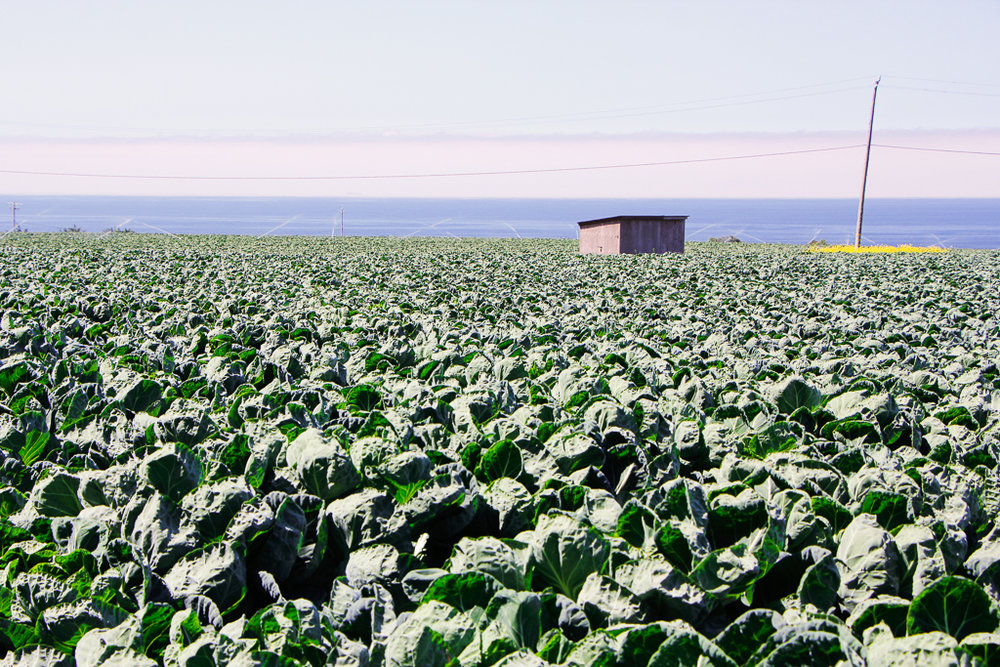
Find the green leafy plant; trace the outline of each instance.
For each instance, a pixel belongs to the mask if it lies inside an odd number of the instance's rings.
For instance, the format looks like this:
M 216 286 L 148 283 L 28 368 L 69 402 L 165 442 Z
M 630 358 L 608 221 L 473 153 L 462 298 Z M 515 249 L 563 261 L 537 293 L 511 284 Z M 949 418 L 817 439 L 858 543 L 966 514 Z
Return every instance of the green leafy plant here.
M 690 244 L 684 256 L 579 257 L 572 242 L 553 240 L 183 237 L 135 234 L 7 236 L 0 262 L 0 652 L 15 664 L 306 664 L 467 665 L 866 664 L 996 659 L 1000 597 L 1000 481 L 998 477 L 1000 296 L 996 252 L 857 257 L 760 244 Z

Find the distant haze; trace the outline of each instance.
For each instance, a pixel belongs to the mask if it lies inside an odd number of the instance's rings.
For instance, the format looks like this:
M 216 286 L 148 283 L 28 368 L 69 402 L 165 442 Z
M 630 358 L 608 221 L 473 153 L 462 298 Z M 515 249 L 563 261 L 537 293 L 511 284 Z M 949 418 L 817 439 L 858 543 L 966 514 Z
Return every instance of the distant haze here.
M 132 140 L 111 142 L 11 141 L 0 143 L 3 161 L 21 170 L 102 175 L 209 177 L 205 180 L 189 180 L 0 174 L 4 192 L 15 194 L 62 194 L 425 197 L 611 197 L 636 198 L 707 197 L 854 197 L 860 193 L 864 148 L 798 154 L 794 151 L 862 144 L 865 137 L 858 133 L 800 133 L 796 134 L 537 138 L 424 138 L 367 140 L 277 141 Z M 872 154 L 867 195 L 874 197 L 995 197 L 1000 195 L 1000 157 L 875 148 Z M 876 138 L 882 144 L 1000 152 L 1000 131 L 954 132 L 884 132 Z M 331 180 L 213 180 L 217 177 L 339 177 Z M 782 152 L 794 154 L 718 161 L 697 161 Z M 623 167 L 662 161 L 676 164 Z

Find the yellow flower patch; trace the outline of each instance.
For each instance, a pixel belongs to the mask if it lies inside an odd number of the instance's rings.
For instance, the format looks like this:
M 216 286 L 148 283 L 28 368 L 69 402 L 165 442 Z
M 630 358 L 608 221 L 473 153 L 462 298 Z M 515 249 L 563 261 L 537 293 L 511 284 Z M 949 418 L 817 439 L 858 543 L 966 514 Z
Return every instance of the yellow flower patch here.
M 833 252 L 848 253 L 936 253 L 945 252 L 946 250 L 938 246 L 915 246 L 904 244 L 898 246 L 884 245 L 858 246 L 843 244 L 841 245 L 817 246 L 811 246 L 807 248 L 807 252 L 820 252 L 829 253 Z

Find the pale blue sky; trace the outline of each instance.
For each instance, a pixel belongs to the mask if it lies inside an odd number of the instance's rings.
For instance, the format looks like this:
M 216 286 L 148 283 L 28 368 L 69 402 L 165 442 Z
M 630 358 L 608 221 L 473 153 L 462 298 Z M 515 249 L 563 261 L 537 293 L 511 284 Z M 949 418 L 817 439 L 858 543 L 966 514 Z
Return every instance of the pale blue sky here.
M 848 145 L 863 140 L 874 77 L 882 74 L 875 137 L 906 136 L 910 145 L 1000 151 L 1000 2 L 986 2 L 711 2 L 594 1 L 422 2 L 21 2 L 1 0 L 5 25 L 0 47 L 0 82 L 6 103 L 0 111 L 0 170 L 86 173 L 202 175 L 398 174 L 401 161 L 413 173 L 564 167 L 723 156 L 725 136 L 733 139 L 731 154 Z M 190 192 L 193 184 L 0 174 L 0 192 Z M 363 184 L 253 184 L 277 194 L 315 193 L 322 188 L 362 194 L 412 194 L 418 185 L 389 180 Z M 480 179 L 433 183 L 433 194 L 545 194 L 545 177 L 501 187 Z M 618 193 L 637 170 L 608 172 L 604 181 L 580 177 L 576 195 L 569 175 L 559 182 L 559 197 Z M 996 171 L 1000 158 L 951 158 L 954 187 L 934 176 L 943 193 L 969 194 L 966 169 Z M 234 183 L 200 183 L 196 192 L 234 192 Z M 884 158 L 912 167 L 914 155 L 897 150 Z M 858 179 L 853 173 L 828 191 L 834 195 Z M 236 159 L 232 142 L 257 142 Z M 704 195 L 720 173 L 705 169 Z M 782 160 L 770 159 L 774 180 L 781 180 Z M 534 146 L 513 155 L 514 137 Z M 796 191 L 770 191 L 767 196 L 796 196 Z M 316 146 L 328 146 L 326 158 L 318 160 Z M 593 192 L 594 184 L 607 183 L 609 192 Z M 818 168 L 835 164 L 817 155 Z M 662 189 L 647 196 L 675 195 Z

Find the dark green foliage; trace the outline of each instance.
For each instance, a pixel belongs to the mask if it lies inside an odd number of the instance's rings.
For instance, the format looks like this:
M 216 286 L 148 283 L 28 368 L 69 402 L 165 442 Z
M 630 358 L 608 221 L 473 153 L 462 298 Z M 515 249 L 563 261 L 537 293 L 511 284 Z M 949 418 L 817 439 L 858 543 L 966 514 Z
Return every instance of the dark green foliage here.
M 873 491 L 866 492 L 861 508 L 861 512 L 875 515 L 880 525 L 887 530 L 891 530 L 908 521 L 909 515 L 908 507 L 909 501 L 905 495 L 879 491 Z
M 803 409 L 810 410 L 822 404 L 823 397 L 819 391 L 798 378 L 792 378 L 782 387 L 777 396 L 776 405 L 781 414 L 792 415 L 797 411 Z
M 714 643 L 738 664 L 746 664 L 750 658 L 777 629 L 776 624 L 781 622 L 776 613 L 770 610 L 753 610 L 744 614 L 731 623 L 720 635 L 715 638 Z
M 447 603 L 461 611 L 467 611 L 475 607 L 485 608 L 495 593 L 503 587 L 494 577 L 476 572 L 465 572 L 467 573 L 445 575 L 435 580 L 428 588 L 421 599 L 422 603 L 437 600 Z
M 853 518 L 851 512 L 841 504 L 825 496 L 820 495 L 812 497 L 811 502 L 813 511 L 819 516 L 824 517 L 830 524 L 834 532 L 838 532 L 847 526 Z
M 960 640 L 970 634 L 978 632 L 992 632 L 997 629 L 998 621 L 989 597 L 978 584 L 962 577 L 948 576 L 940 579 L 929 586 L 913 599 L 906 618 L 906 634 L 913 634 L 937 630 L 951 635 Z
M 522 456 L 517 446 L 509 440 L 503 440 L 491 446 L 483 453 L 481 459 L 475 469 L 477 477 L 487 482 L 505 477 L 516 478 L 522 473 Z
M 751 244 L 725 250 L 694 244 L 681 256 L 580 257 L 571 241 L 181 237 L 133 234 L 96 237 L 5 236 L 0 284 L 0 651 L 23 663 L 333 664 L 452 665 L 530 664 L 605 665 L 865 664 L 865 634 L 902 651 L 925 639 L 968 642 L 958 650 L 988 663 L 995 659 L 1000 550 L 992 530 L 1000 505 L 997 459 L 1000 283 L 996 253 L 954 251 L 938 256 L 837 257 Z
M 659 530 L 656 536 L 656 544 L 659 551 L 671 565 L 684 572 L 690 571 L 692 564 L 692 555 L 688 541 L 680 529 L 673 525 L 668 523 Z
M 838 664 L 847 657 L 843 649 L 841 640 L 837 635 L 826 632 L 804 632 L 787 640 L 762 657 L 766 664 L 778 667 L 831 667 Z
M 642 547 L 650 534 L 654 531 L 656 520 L 655 514 L 648 509 L 634 502 L 629 502 L 624 508 L 618 519 L 615 535 L 624 539 L 634 547 Z

